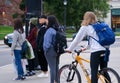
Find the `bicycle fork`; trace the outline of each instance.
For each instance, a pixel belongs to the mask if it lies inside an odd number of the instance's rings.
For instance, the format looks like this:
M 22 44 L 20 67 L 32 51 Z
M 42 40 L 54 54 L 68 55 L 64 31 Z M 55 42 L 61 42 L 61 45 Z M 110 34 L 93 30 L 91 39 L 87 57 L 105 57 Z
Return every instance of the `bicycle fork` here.
M 69 68 L 70 70 L 68 74 L 67 80 L 65 81 L 69 82 L 73 80 L 75 75 L 75 71 L 71 70 L 75 68 L 76 68 L 78 63 L 75 61 L 74 63 L 73 61 Z M 75 63 L 76 63 L 76 64 L 75 65 Z M 72 73 L 72 71 L 73 71 L 73 72 Z

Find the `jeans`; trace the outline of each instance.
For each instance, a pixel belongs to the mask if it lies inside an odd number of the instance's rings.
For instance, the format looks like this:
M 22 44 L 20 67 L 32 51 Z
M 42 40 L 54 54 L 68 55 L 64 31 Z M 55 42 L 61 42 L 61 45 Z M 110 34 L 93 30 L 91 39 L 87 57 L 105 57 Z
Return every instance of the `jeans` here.
M 50 80 L 51 82 L 49 83 L 54 83 L 55 80 L 57 83 L 61 83 L 59 81 L 58 72 L 59 68 L 59 64 L 57 56 L 57 54 L 54 50 L 54 48 L 50 48 L 46 53 L 45 51 L 45 56 L 47 61 L 50 68 Z
M 91 53 L 90 61 L 91 73 L 91 83 L 98 83 L 98 75 L 97 77 L 98 69 L 99 65 L 101 70 L 102 69 L 106 67 L 107 67 L 107 62 L 104 61 L 104 56 L 102 56 L 100 55 L 105 53 L 105 51 L 99 51 Z
M 19 76 L 23 76 L 24 74 L 22 65 L 21 58 L 21 50 L 14 50 L 15 62 L 15 64 L 18 76 L 19 78 Z

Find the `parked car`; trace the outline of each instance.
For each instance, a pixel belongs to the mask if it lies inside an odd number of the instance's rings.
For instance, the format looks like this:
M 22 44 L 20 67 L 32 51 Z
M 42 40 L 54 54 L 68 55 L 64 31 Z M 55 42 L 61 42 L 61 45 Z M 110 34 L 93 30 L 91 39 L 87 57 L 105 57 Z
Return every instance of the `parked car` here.
M 13 33 L 11 33 L 7 34 L 4 38 L 4 44 L 9 45 L 7 46 L 11 47 L 13 40 Z
M 72 40 L 74 40 L 74 38 L 75 38 L 77 33 L 74 33 L 72 37 Z M 88 40 L 88 36 L 85 36 L 83 39 L 83 41 L 86 40 Z

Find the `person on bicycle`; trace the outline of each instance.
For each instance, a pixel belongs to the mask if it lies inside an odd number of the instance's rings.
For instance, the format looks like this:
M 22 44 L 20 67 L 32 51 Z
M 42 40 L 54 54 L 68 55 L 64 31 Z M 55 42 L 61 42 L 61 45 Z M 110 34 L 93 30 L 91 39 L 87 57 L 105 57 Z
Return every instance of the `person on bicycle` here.
M 91 75 L 91 83 L 98 83 L 98 75 L 97 77 L 98 69 L 98 68 L 100 64 L 100 69 L 102 69 L 106 67 L 107 67 L 107 62 L 104 61 L 104 58 L 105 48 L 98 43 L 98 42 L 91 38 L 90 37 L 88 47 L 90 48 L 91 54 L 90 59 Z M 75 38 L 67 49 L 65 49 L 65 51 L 71 53 L 77 45 L 79 43 L 80 43 L 85 36 L 91 36 L 98 40 L 98 37 L 95 30 L 94 30 L 93 26 L 90 25 L 93 24 L 97 22 L 98 21 L 96 16 L 93 12 L 89 11 L 85 13 L 83 19 L 83 20 L 81 24 L 81 26 Z M 84 48 L 83 50 L 85 50 Z

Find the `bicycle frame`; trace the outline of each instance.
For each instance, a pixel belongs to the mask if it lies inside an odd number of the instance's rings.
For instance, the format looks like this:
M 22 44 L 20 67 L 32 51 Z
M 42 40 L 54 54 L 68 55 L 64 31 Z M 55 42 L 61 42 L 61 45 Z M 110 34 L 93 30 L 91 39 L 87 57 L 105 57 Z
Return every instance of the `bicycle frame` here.
M 90 63 L 90 60 L 89 60 L 82 58 L 78 53 L 77 56 L 75 58 L 76 61 L 78 62 L 82 69 L 85 75 L 86 79 L 88 82 L 89 83 L 91 83 L 91 80 L 89 74 L 82 61 L 89 63 Z M 99 73 L 98 72 L 98 77 L 99 77 L 102 83 L 104 83 L 104 80 L 105 78 L 108 83 L 109 81 L 102 75 L 101 77 Z
M 91 78 L 90 80 L 89 74 L 86 69 L 85 66 L 84 66 L 82 61 L 84 61 L 88 63 L 90 63 L 90 61 L 81 57 L 82 56 L 77 55 L 75 58 L 76 61 L 78 62 L 82 69 L 88 82 L 89 83 L 91 83 Z

